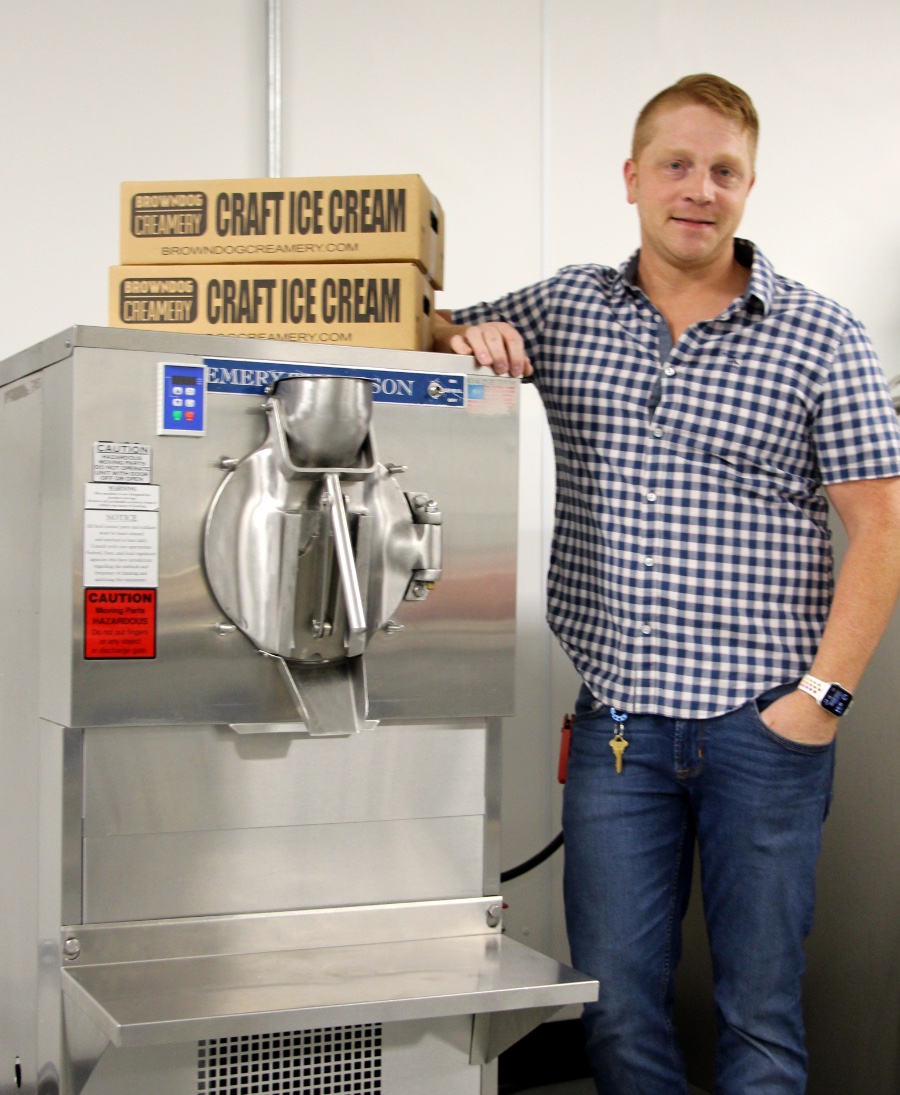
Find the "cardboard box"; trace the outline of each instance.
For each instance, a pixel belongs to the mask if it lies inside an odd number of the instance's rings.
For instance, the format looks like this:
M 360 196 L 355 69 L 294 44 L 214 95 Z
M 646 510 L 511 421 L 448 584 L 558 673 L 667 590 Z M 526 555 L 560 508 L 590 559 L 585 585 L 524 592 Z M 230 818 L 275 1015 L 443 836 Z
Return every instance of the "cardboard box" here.
M 257 179 L 167 182 L 125 182 L 121 188 L 121 264 L 209 264 L 263 262 L 413 262 L 421 266 L 437 289 L 443 286 L 444 225 L 442 208 L 418 175 Z
M 420 350 L 431 349 L 433 290 L 424 272 L 414 264 L 369 263 L 365 264 L 251 264 L 238 266 L 123 266 L 110 268 L 110 326 L 231 335 L 288 341 Z

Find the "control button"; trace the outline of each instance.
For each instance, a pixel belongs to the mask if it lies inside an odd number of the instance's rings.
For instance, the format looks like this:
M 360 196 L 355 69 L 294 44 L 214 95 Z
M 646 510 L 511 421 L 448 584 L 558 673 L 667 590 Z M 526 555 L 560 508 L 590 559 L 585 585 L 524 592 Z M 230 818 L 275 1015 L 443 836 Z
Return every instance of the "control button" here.
M 184 387 L 184 394 L 187 396 L 192 396 L 196 395 L 196 387 Z
M 183 388 L 180 386 L 173 386 L 172 391 L 172 395 L 183 395 Z
M 172 414 L 172 418 L 176 421 L 180 421 L 182 417 L 183 412 L 180 410 L 174 410 Z
M 189 410 L 185 412 L 185 419 L 188 421 L 193 421 L 195 416 L 195 412 Z
M 184 401 L 180 398 L 172 398 L 172 407 L 180 407 L 184 405 Z
M 185 399 L 185 407 L 195 407 L 197 402 L 193 399 Z

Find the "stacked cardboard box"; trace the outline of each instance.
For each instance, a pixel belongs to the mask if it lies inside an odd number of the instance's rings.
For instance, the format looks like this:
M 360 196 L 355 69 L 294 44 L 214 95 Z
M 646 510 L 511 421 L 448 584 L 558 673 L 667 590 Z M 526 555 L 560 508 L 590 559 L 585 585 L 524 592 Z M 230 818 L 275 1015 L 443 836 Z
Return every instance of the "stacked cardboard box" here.
M 121 264 L 110 271 L 110 325 L 234 335 L 295 341 L 411 349 L 430 349 L 434 289 L 442 286 L 444 230 L 442 208 L 418 175 L 123 183 L 121 203 Z

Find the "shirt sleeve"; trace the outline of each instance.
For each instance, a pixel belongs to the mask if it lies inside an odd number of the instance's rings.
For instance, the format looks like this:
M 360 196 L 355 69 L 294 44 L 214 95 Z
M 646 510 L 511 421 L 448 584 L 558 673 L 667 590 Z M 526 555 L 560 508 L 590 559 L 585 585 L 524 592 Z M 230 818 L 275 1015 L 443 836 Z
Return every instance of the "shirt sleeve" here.
M 852 319 L 834 356 L 832 368 L 824 388 L 819 410 L 812 427 L 822 481 L 826 484 L 900 476 L 900 428 L 885 376 L 867 333 L 856 320 Z
M 492 302 L 484 302 L 469 307 L 453 310 L 452 321 L 458 325 L 472 325 L 486 322 L 503 321 L 510 323 L 522 336 L 527 354 L 536 372 L 540 370 L 544 339 L 543 335 L 555 278 L 551 278 L 505 295 Z

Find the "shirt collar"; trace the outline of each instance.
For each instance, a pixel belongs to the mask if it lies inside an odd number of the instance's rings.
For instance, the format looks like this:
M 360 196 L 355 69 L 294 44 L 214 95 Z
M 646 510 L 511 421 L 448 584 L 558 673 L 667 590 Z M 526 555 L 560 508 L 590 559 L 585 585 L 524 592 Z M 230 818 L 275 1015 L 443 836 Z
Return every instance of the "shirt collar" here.
M 742 299 L 745 310 L 752 311 L 759 307 L 764 315 L 770 311 L 774 294 L 775 282 L 774 270 L 770 262 L 751 241 L 740 238 L 734 238 L 734 256 L 740 264 L 750 269 L 751 274 L 747 289 Z M 638 248 L 618 269 L 617 280 L 623 285 L 633 290 L 638 288 L 636 282 L 640 252 Z

